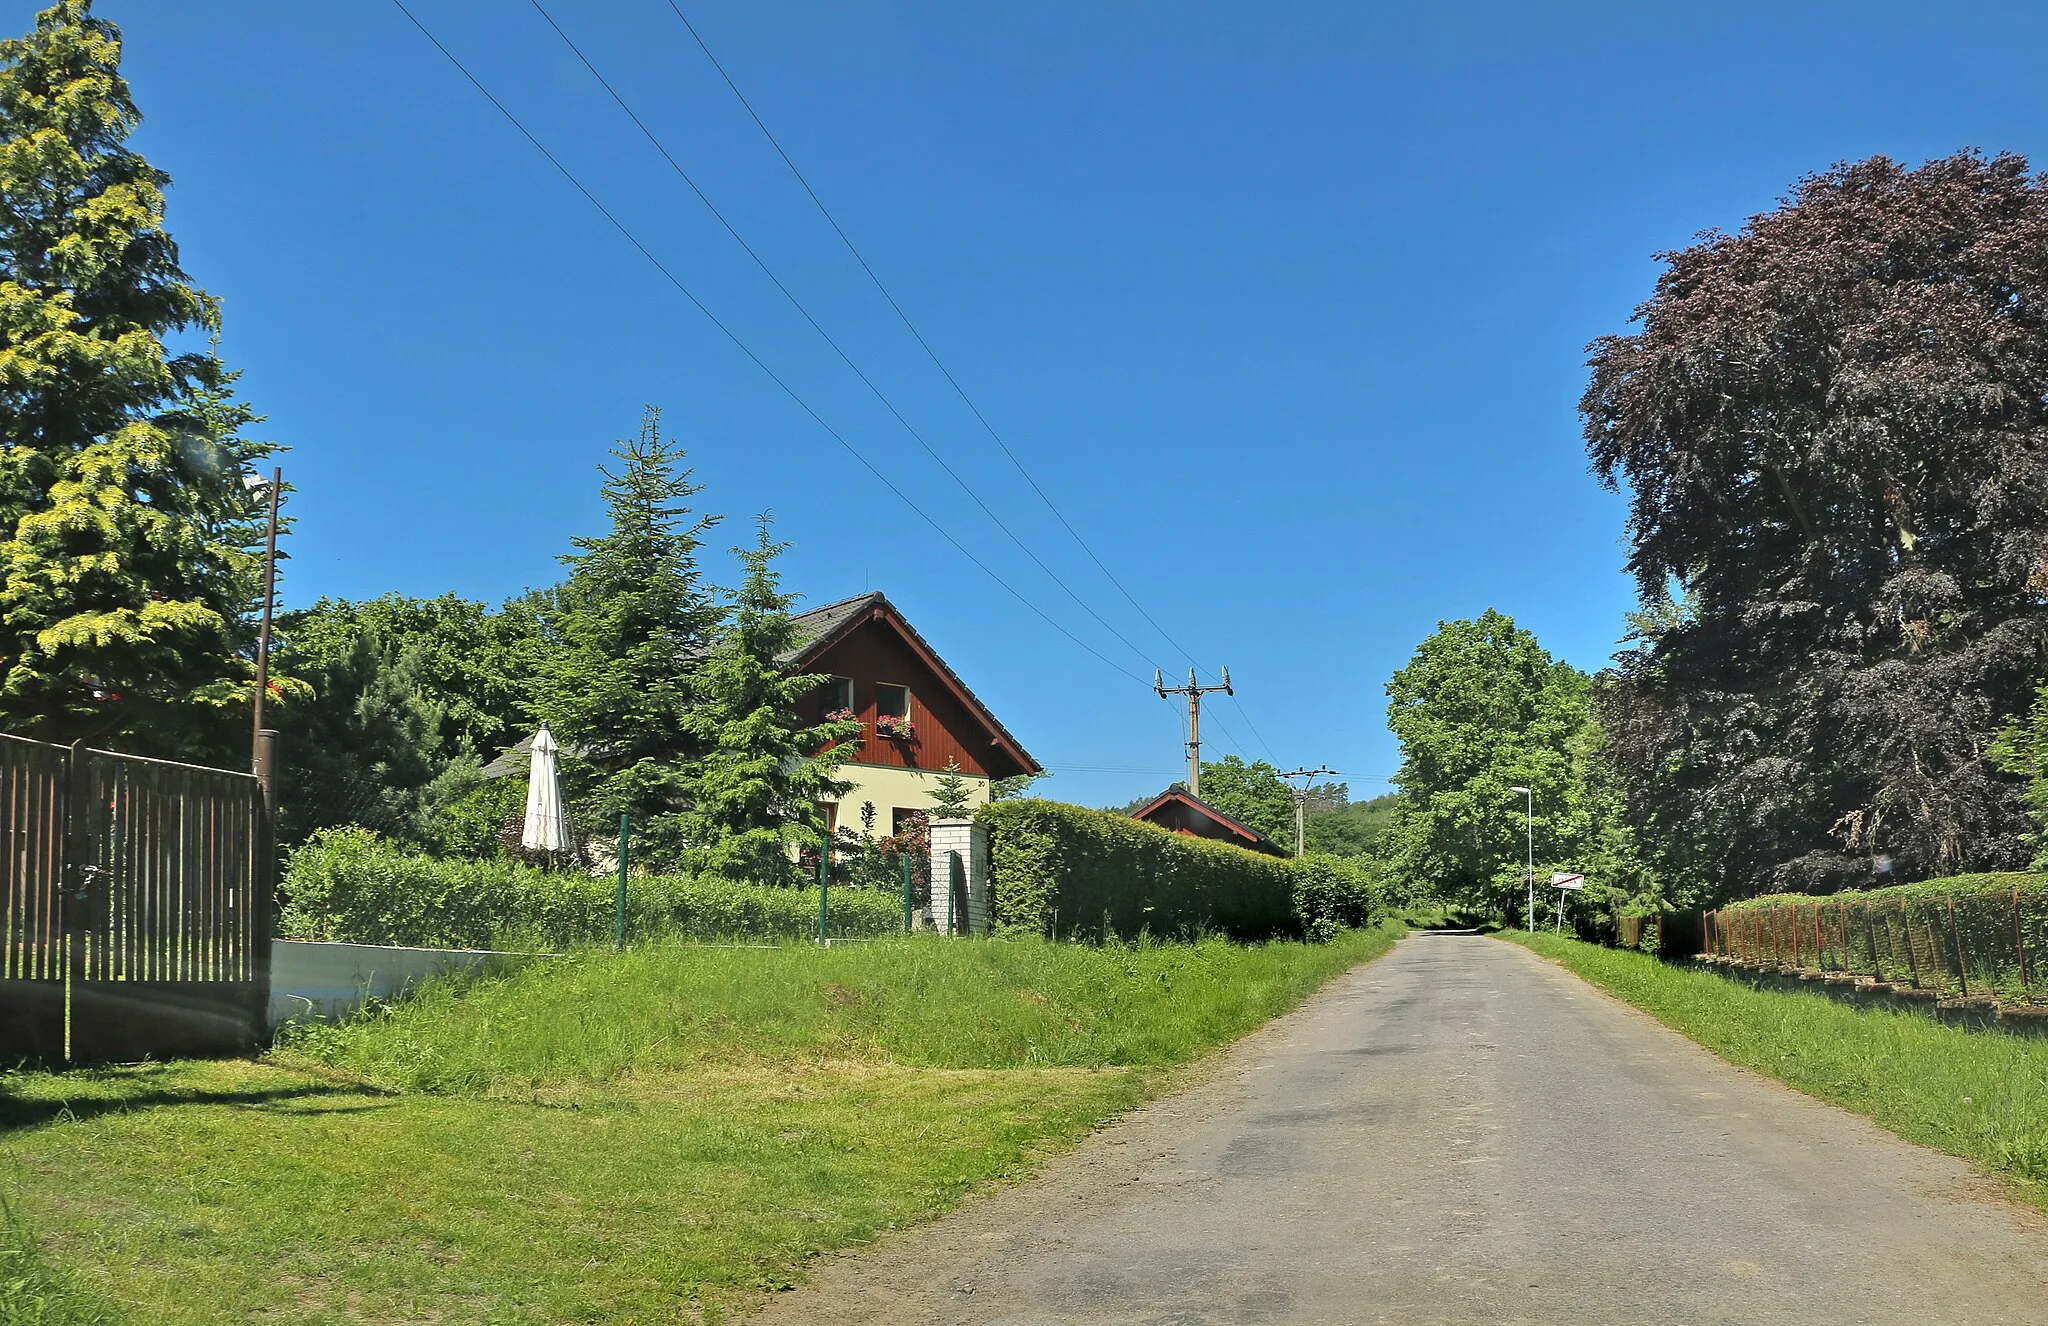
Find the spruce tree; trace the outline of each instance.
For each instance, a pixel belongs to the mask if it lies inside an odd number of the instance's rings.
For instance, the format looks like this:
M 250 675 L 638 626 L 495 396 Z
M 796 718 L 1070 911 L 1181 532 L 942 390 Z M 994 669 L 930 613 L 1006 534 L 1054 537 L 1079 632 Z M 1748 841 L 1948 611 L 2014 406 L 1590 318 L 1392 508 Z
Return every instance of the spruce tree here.
M 259 499 L 242 482 L 252 463 L 273 449 L 239 436 L 257 417 L 233 396 L 233 377 L 205 344 L 174 349 L 174 343 L 218 331 L 218 304 L 188 279 L 164 223 L 166 176 L 125 144 L 140 119 L 120 72 L 121 33 L 91 13 L 90 0 L 64 0 L 38 14 L 33 33 L 0 46 L 0 411 L 0 729 L 64 742 L 83 736 L 170 754 L 204 757 L 233 744 L 223 732 L 250 694 L 247 616 L 260 590 Z
M 647 860 L 660 861 L 678 849 L 678 818 L 686 806 L 686 768 L 704 744 L 687 720 L 692 701 L 690 675 L 710 645 L 722 613 L 696 562 L 703 536 L 720 518 L 696 515 L 685 503 L 701 490 L 683 466 L 684 452 L 660 435 L 660 411 L 648 406 L 638 438 L 615 447 L 618 469 L 601 468 L 610 529 L 603 537 L 575 539 L 576 552 L 564 557 L 572 572 L 554 597 L 555 648 L 542 664 L 535 717 L 548 722 L 566 752 L 565 768 L 588 823 L 631 814 Z
M 949 757 L 945 770 L 936 777 L 932 800 L 931 815 L 936 818 L 964 818 L 972 815 L 973 809 L 970 791 L 957 760 Z
M 711 871 L 730 878 L 767 882 L 792 875 L 791 847 L 818 841 L 825 827 L 818 803 L 842 795 L 847 785 L 832 777 L 840 758 L 833 747 L 859 735 L 858 721 L 809 722 L 801 711 L 828 679 L 823 674 L 789 674 L 777 660 L 801 643 L 790 613 L 795 599 L 782 591 L 775 560 L 788 546 L 771 541 L 771 517 L 762 515 L 754 547 L 734 549 L 746 569 L 730 625 L 693 680 L 697 705 L 688 722 L 707 747 L 692 784 L 694 811 L 688 821 L 688 835 Z

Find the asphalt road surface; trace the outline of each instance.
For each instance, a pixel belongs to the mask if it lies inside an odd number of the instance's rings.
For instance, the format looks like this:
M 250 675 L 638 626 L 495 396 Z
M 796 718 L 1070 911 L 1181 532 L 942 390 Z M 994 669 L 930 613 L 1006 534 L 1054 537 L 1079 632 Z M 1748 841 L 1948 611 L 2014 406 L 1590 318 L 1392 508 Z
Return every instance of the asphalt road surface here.
M 1484 937 L 1417 935 L 1221 1056 L 1193 1088 L 1140 1110 L 1025 1182 L 869 1250 L 821 1265 L 808 1284 L 767 1304 L 761 1322 L 894 1324 L 1498 1322 L 1871 1323 L 2048 1323 L 2048 1221 L 1961 1163 L 1903 1142 L 1865 1121 L 1727 1064 L 1522 949 Z

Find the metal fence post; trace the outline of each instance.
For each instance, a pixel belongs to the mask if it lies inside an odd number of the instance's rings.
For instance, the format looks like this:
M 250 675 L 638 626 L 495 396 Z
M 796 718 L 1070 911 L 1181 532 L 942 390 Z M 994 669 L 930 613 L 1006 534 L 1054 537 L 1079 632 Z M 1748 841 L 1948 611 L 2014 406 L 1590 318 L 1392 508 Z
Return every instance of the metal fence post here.
M 1966 965 L 1966 957 L 1956 920 L 1953 896 L 1947 898 L 1947 910 L 1952 942 L 1958 964 L 1958 971 L 1961 997 L 1967 998 L 1969 994 Z
M 832 834 L 828 831 L 821 836 L 821 852 L 819 864 L 819 911 L 817 941 L 820 945 L 826 944 L 828 936 L 828 905 L 829 875 L 832 845 Z
M 2016 955 L 2020 978 L 2023 992 L 2030 992 L 2030 984 L 2027 967 L 2027 958 L 2023 932 L 2023 919 L 2019 891 L 2015 888 L 2012 893 Z
M 628 861 L 629 850 L 630 814 L 621 813 L 617 854 L 617 874 L 614 951 L 622 951 L 626 933 Z

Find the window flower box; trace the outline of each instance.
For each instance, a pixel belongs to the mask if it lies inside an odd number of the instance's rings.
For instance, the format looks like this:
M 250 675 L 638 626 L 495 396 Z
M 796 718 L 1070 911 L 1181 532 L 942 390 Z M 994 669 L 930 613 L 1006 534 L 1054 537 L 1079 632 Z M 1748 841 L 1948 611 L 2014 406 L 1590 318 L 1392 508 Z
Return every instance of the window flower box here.
M 858 721 L 858 716 L 851 708 L 839 708 L 828 712 L 824 716 L 824 720 L 829 723 Z
M 876 719 L 876 731 L 879 736 L 906 741 L 914 739 L 915 734 L 913 724 L 910 717 L 884 714 Z

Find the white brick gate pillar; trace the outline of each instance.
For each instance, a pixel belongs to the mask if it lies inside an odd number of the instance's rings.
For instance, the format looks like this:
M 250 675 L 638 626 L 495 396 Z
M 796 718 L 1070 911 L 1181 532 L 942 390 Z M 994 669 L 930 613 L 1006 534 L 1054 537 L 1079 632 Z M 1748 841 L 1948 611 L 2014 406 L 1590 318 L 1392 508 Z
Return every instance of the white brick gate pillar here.
M 991 921 L 991 891 L 988 830 L 971 819 L 933 818 L 929 824 L 931 859 L 931 915 L 934 928 L 942 934 L 961 933 L 986 934 Z M 955 860 L 966 901 L 965 925 L 955 923 Z

